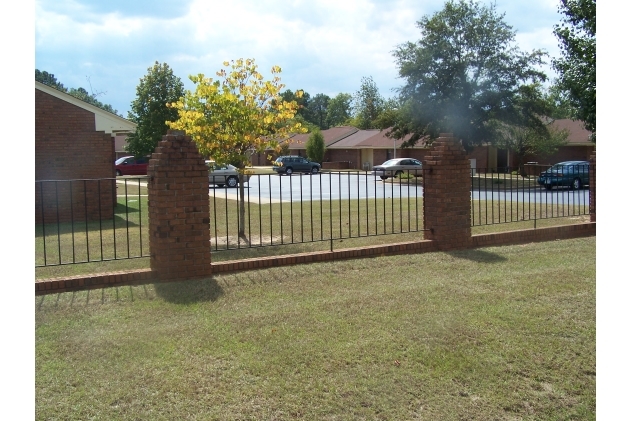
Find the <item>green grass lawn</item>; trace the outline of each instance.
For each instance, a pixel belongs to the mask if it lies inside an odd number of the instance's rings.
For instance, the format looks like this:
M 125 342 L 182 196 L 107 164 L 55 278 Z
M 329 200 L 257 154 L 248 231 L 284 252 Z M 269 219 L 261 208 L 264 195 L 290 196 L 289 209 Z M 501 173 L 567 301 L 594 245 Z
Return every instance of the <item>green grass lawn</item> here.
M 40 420 L 132 419 L 171 420 L 285 420 L 296 419 L 323 420 L 488 420 L 595 419 L 595 237 L 452 252 L 392 256 L 302 265 L 217 276 L 204 280 L 36 296 L 36 418 Z

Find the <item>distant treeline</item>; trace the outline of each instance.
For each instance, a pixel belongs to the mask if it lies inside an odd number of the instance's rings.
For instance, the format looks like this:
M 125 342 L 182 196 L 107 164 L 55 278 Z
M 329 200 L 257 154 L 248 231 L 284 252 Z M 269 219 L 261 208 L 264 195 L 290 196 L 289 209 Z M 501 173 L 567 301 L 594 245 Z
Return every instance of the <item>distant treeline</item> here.
M 109 104 L 104 104 L 97 100 L 96 98 L 98 94 L 90 94 L 88 91 L 81 87 L 77 89 L 73 88 L 67 88 L 55 78 L 54 74 L 49 73 L 46 71 L 41 71 L 35 68 L 35 80 L 41 83 L 49 86 L 66 93 L 74 97 L 104 110 L 122 117 L 120 113 Z

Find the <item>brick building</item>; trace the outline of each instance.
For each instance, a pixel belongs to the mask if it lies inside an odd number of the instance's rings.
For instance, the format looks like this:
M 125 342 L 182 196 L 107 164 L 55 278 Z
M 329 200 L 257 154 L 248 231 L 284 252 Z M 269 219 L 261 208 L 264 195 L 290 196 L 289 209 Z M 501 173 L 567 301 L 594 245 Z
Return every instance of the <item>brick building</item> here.
M 128 133 L 135 130 L 136 125 L 130 121 L 101 109 L 39 82 L 35 82 L 35 179 L 36 223 L 47 222 L 107 219 L 112 218 L 115 200 L 114 145 L 114 138 L 117 134 Z M 106 181 L 96 181 L 96 179 L 112 178 Z M 58 180 L 57 182 L 43 180 Z
M 321 131 L 327 148 L 324 159 L 324 168 L 345 168 L 361 170 L 370 170 L 374 165 L 378 165 L 391 158 L 411 158 L 423 160 L 429 151 L 429 147 L 421 139 L 414 147 L 402 148 L 403 141 L 408 139 L 396 140 L 386 137 L 387 130 L 362 130 L 349 126 L 340 126 Z M 568 160 L 589 160 L 590 155 L 595 149 L 595 143 L 590 140 L 591 133 L 584 129 L 582 122 L 566 119 L 551 122 L 556 129 L 569 131 L 567 145 L 560 147 L 558 151 L 550 156 L 526 156 L 524 162 L 535 162 L 546 165 Z M 475 146 L 468 154 L 471 167 L 491 171 L 510 167 L 517 168 L 517 158 L 512 151 L 498 148 L 491 145 Z M 306 145 L 310 134 L 293 135 L 289 142 L 289 150 L 291 155 L 306 156 Z M 271 165 L 266 154 L 255 154 L 252 158 L 253 165 Z M 327 162 L 344 164 L 340 166 L 327 166 Z

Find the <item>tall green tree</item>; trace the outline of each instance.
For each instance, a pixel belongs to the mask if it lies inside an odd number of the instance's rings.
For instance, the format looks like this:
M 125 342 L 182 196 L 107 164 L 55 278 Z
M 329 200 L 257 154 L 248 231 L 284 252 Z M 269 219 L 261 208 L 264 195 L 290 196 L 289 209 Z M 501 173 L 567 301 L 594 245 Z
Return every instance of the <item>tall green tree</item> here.
M 325 130 L 329 128 L 327 121 L 327 113 L 328 105 L 330 101 L 330 97 L 324 94 L 320 93 L 312 98 L 308 106 L 309 108 L 309 114 L 312 119 L 311 123 L 318 126 L 320 130 Z
M 379 116 L 384 110 L 386 101 L 380 93 L 376 84 L 371 76 L 367 77 L 362 77 L 360 87 L 353 97 L 353 122 L 356 127 L 360 129 L 369 129 L 376 128 L 377 124 L 376 121 Z
M 554 119 L 570 119 L 575 117 L 576 110 L 569 100 L 568 94 L 559 84 L 557 78 L 544 94 L 544 97 L 547 102 L 550 109 L 548 116 Z
M 497 131 L 500 135 L 496 142 L 497 146 L 510 150 L 516 155 L 518 167 L 522 170 L 522 175 L 525 176 L 524 167 L 524 158 L 529 155 L 533 156 L 546 157 L 556 152 L 558 148 L 566 144 L 569 132 L 555 129 L 553 125 L 554 119 L 547 117 L 554 113 L 555 105 L 542 93 L 543 89 L 541 84 L 521 85 L 515 98 L 515 105 L 516 117 L 508 124 L 494 120 L 490 124 L 498 124 Z M 531 107 L 542 111 L 542 115 L 531 113 Z
M 281 92 L 278 99 L 289 103 L 295 102 L 297 105 L 297 111 L 293 118 L 295 122 L 299 123 L 309 132 L 316 130 L 319 126 L 314 121 L 311 104 L 312 103 L 310 94 L 302 90 L 296 90 L 295 92 L 287 88 L 285 91 Z
M 174 75 L 173 71 L 166 62 L 161 64 L 156 61 L 152 67 L 148 68 L 148 72 L 140 81 L 136 89 L 136 97 L 131 104 L 131 110 L 128 114 L 128 119 L 136 123 L 137 127 L 136 131 L 128 137 L 127 151 L 137 157 L 149 155 L 153 152 L 158 143 L 167 132 L 168 127 L 167 122 L 177 120 L 179 111 L 166 105 L 180 100 L 184 95 L 184 85 L 180 78 Z
M 562 23 L 555 25 L 554 32 L 559 41 L 562 54 L 562 58 L 553 60 L 553 65 L 559 74 L 559 85 L 568 95 L 569 102 L 575 109 L 573 117 L 584 122 L 585 128 L 594 134 L 593 140 L 595 140 L 596 126 L 596 0 L 562 0 L 558 10 L 563 16 Z
M 351 117 L 351 110 L 352 96 L 347 93 L 340 93 L 333 98 L 328 103 L 326 119 L 328 127 L 334 127 L 346 124 L 348 123 Z
M 414 144 L 423 137 L 435 138 L 442 132 L 450 132 L 462 141 L 465 148 L 485 142 L 495 142 L 503 134 L 497 130 L 501 125 L 491 123 L 497 121 L 507 124 L 520 123 L 524 117 L 522 111 L 516 109 L 515 100 L 521 86 L 546 80 L 546 74 L 536 68 L 544 63 L 545 52 L 537 50 L 528 53 L 520 51 L 515 42 L 515 31 L 504 20 L 504 15 L 497 12 L 494 4 L 486 6 L 472 0 L 446 1 L 443 9 L 430 16 L 425 16 L 416 22 L 422 37 L 417 41 L 400 44 L 393 53 L 400 75 L 407 83 L 398 90 L 401 107 L 390 136 L 399 139 L 411 134 L 407 145 Z M 542 115 L 543 111 L 534 106 L 527 108 L 529 122 L 540 128 L 545 123 L 534 117 Z
M 318 130 L 314 130 L 310 135 L 306 144 L 306 150 L 307 156 L 310 160 L 315 162 L 322 163 L 326 150 L 325 142 L 322 133 Z
M 303 90 L 297 90 L 294 92 L 288 89 L 280 93 L 280 99 L 288 103 L 292 102 L 296 102 L 298 106 L 296 117 L 301 117 L 303 122 L 311 122 L 312 120 L 310 104 L 311 102 L 311 97 L 309 93 Z

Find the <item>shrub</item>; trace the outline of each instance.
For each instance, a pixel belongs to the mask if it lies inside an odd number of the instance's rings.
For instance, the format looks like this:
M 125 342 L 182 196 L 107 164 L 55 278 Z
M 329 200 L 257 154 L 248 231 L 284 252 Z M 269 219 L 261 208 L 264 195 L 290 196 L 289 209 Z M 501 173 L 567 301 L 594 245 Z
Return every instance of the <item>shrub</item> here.
M 307 156 L 310 160 L 315 162 L 322 163 L 326 149 L 323 137 L 319 130 L 314 130 L 310 135 L 308 140 L 306 144 L 306 150 Z

